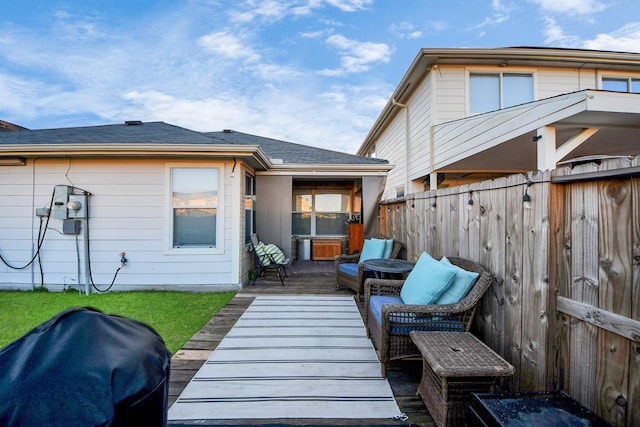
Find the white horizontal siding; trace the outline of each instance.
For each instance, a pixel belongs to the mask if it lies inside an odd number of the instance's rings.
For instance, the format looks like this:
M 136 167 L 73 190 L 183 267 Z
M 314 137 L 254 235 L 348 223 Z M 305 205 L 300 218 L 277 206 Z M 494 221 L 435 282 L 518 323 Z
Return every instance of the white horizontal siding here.
M 410 137 L 408 153 L 408 179 L 411 180 L 424 176 L 429 172 L 430 154 L 430 134 L 432 111 L 431 94 L 432 96 L 432 78 L 427 77 L 417 89 L 412 97 L 409 105 L 410 117 L 409 123 L 410 133 Z
M 114 290 L 161 288 L 193 290 L 209 290 L 238 288 L 238 270 L 239 254 L 234 254 L 231 240 L 236 237 L 233 231 L 239 229 L 240 214 L 238 204 L 234 202 L 234 189 L 230 166 L 219 162 L 180 162 L 186 166 L 209 164 L 222 167 L 221 182 L 225 184 L 220 210 L 223 215 L 223 229 L 217 239 L 224 250 L 219 253 L 193 253 L 167 250 L 166 224 L 169 216 L 167 188 L 165 184 L 166 162 L 162 160 L 96 160 L 40 159 L 23 167 L 0 167 L 0 250 L 6 260 L 21 266 L 30 259 L 40 220 L 34 214 L 36 208 L 49 206 L 54 185 L 70 185 L 90 192 L 89 211 L 91 269 L 94 282 L 102 288 L 110 284 L 116 270 L 120 265 L 120 252 L 125 250 L 128 263 L 119 273 Z M 78 278 L 76 236 L 62 235 L 62 221 L 52 217 L 41 252 L 45 284 L 54 290 L 66 284 L 84 283 L 84 237 L 86 222 L 82 221 L 82 235 L 78 236 L 82 276 Z M 39 269 L 13 270 L 0 263 L 0 288 L 31 288 L 34 276 L 36 286 L 41 282 Z
M 587 89 L 595 89 L 597 84 L 595 70 L 562 69 L 540 68 L 536 74 L 536 82 L 537 88 L 536 99 L 544 99 L 566 93 L 575 92 Z
M 404 148 L 406 143 L 405 138 L 405 111 L 400 111 L 394 118 L 392 122 L 384 131 L 380 137 L 376 142 L 376 157 L 388 160 L 390 164 L 394 165 L 394 168 L 389 171 L 383 195 L 383 199 L 396 198 L 396 187 L 404 185 Z
M 467 99 L 466 95 L 467 75 L 464 67 L 458 66 L 441 66 L 436 70 L 434 70 L 430 73 L 435 76 L 436 82 L 435 96 L 436 110 L 433 116 L 434 124 L 456 120 L 465 117 Z

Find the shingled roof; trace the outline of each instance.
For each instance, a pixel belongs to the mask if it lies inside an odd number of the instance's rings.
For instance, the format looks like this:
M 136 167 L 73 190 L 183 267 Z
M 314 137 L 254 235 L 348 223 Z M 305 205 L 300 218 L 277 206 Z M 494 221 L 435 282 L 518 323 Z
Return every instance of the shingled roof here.
M 179 151 L 181 145 L 192 147 L 201 145 L 206 146 L 208 154 L 215 154 L 215 147 L 242 147 L 243 152 L 254 152 L 261 150 L 274 164 L 305 165 L 357 165 L 361 166 L 388 165 L 386 160 L 378 159 L 350 154 L 227 130 L 219 132 L 199 132 L 162 122 L 149 122 L 132 121 L 121 124 L 115 124 L 94 126 L 30 130 L 24 129 L 8 132 L 0 132 L 0 151 L 7 149 L 17 150 L 36 147 L 40 150 L 51 152 L 62 149 L 69 154 L 73 153 L 74 147 L 96 146 L 108 151 L 110 146 L 120 148 L 125 147 L 134 148 L 138 151 L 150 150 L 156 152 L 160 147 L 167 146 Z
M 84 144 L 167 144 L 212 144 L 211 138 L 207 137 L 201 133 L 184 128 L 162 122 L 145 122 L 134 121 L 121 124 L 115 124 L 94 126 L 27 130 L 22 130 L 11 132 L 4 132 L 0 134 L 0 144 L 57 144 L 71 145 Z
M 388 164 L 388 161 L 369 157 L 355 155 L 288 142 L 244 133 L 230 130 L 225 130 L 220 132 L 206 132 L 205 134 L 226 144 L 251 145 L 260 146 L 267 156 L 273 160 L 282 160 L 283 164 Z

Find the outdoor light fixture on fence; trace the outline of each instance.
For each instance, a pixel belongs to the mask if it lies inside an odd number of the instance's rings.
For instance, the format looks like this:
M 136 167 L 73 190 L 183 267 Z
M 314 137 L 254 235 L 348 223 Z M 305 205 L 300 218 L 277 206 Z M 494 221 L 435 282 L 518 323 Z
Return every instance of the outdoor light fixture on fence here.
M 433 202 L 432 202 L 431 206 L 431 210 L 434 211 L 436 210 L 437 204 L 437 196 L 434 196 Z
M 469 197 L 467 205 L 467 209 L 470 210 L 474 209 L 473 208 L 473 204 L 474 204 L 472 197 L 473 193 L 473 191 L 469 191 Z
M 532 209 L 531 202 L 531 198 L 529 194 L 528 193 L 528 187 L 533 184 L 530 180 L 525 187 L 525 192 L 523 196 L 523 208 L 526 209 Z

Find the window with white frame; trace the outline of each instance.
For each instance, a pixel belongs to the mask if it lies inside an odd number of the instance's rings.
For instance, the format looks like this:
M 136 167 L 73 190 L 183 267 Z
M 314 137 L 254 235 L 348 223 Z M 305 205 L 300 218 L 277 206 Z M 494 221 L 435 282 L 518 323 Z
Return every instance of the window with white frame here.
M 255 217 L 255 210 L 254 206 L 255 200 L 255 177 L 249 174 L 245 174 L 245 191 L 244 198 L 245 220 L 245 243 L 248 244 L 251 240 L 251 234 L 254 233 L 256 220 Z
M 625 92 L 640 93 L 640 78 L 608 77 L 602 77 L 602 89 L 605 90 L 619 92 Z
M 216 248 L 218 244 L 219 211 L 220 169 L 213 167 L 170 167 L 171 206 L 171 229 L 170 233 L 171 239 L 170 248 Z
M 474 114 L 492 111 L 534 101 L 533 86 L 533 75 L 522 73 L 502 73 L 471 73 L 469 77 L 469 112 Z
M 292 231 L 294 235 L 329 236 L 344 235 L 346 222 L 348 221 L 353 210 L 351 204 L 351 190 L 340 190 L 294 189 L 292 201 Z

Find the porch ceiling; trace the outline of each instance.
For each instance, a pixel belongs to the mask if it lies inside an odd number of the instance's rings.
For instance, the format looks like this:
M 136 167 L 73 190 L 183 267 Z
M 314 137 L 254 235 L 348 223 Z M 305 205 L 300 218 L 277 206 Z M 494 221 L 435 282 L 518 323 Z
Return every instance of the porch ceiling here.
M 541 129 L 548 127 L 555 129 L 555 163 L 585 156 L 623 156 L 640 154 L 640 94 L 615 93 L 589 90 L 539 101 L 441 124 L 434 126 L 434 169 L 438 172 L 520 172 L 538 170 L 538 144 L 534 139 Z M 569 150 L 557 150 L 586 129 L 598 129 L 595 133 Z

